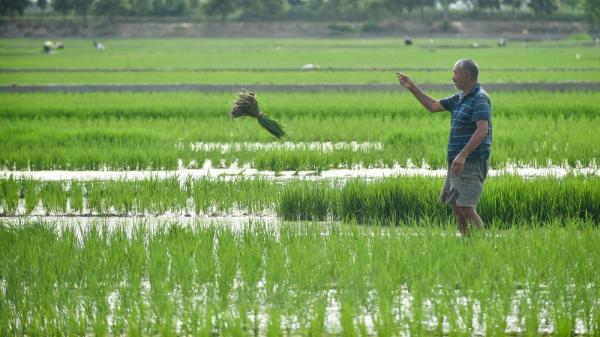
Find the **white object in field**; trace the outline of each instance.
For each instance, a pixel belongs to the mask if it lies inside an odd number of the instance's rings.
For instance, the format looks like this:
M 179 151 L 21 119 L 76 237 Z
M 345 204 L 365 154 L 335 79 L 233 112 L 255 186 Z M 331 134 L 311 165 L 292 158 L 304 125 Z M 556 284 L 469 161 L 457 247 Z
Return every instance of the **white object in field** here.
M 320 69 L 320 66 L 316 64 L 304 64 L 301 69 L 304 70 L 315 70 Z
M 44 42 L 43 47 L 44 52 L 49 53 L 51 53 L 54 49 L 54 44 L 53 42 L 48 40 Z
M 94 43 L 94 47 L 99 50 L 104 50 L 105 48 L 105 47 L 102 43 L 95 41 Z
M 578 61 L 581 57 L 579 53 L 578 52 L 575 56 L 575 57 Z
M 60 49 L 64 49 L 64 43 L 61 41 L 54 41 L 48 40 L 44 42 L 43 47 L 43 51 L 49 54 L 54 53 L 55 50 Z

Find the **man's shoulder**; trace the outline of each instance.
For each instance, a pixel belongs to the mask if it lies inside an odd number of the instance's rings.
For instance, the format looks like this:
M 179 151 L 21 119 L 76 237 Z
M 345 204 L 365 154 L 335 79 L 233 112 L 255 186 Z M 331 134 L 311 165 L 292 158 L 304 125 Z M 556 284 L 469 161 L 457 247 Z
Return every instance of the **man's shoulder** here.
M 491 99 L 488 93 L 482 88 L 481 88 L 473 95 L 473 99 L 477 102 L 487 102 L 490 106 L 491 104 Z
M 474 97 L 479 98 L 484 98 L 489 99 L 490 97 L 488 93 L 483 87 L 479 86 L 474 94 Z
M 460 93 L 456 93 L 452 95 L 441 99 L 440 100 L 441 105 L 446 109 L 446 110 L 451 111 L 456 107 L 460 100 Z
M 461 98 L 462 94 L 461 92 L 455 92 L 455 93 L 445 98 L 447 100 L 459 100 Z

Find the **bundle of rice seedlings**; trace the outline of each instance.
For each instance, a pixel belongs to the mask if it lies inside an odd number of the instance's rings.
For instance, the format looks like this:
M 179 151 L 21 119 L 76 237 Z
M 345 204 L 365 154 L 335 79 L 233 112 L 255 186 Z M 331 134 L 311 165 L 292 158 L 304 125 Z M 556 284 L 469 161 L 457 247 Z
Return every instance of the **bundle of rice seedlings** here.
M 261 126 L 278 139 L 286 135 L 280 123 L 261 112 L 256 98 L 255 93 L 243 90 L 237 93 L 237 99 L 233 102 L 233 106 L 230 112 L 230 116 L 233 118 L 244 117 L 248 116 L 256 118 Z

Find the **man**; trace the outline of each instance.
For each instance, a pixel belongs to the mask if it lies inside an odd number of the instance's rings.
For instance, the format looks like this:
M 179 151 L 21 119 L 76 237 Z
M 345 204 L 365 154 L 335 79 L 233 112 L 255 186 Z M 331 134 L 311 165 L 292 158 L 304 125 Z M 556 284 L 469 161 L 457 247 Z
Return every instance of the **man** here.
M 463 236 L 469 233 L 469 224 L 481 229 L 482 221 L 476 210 L 476 206 L 483 189 L 483 184 L 487 176 L 490 151 L 492 139 L 491 103 L 488 95 L 480 86 L 477 81 L 479 69 L 476 63 L 468 59 L 461 59 L 454 65 L 452 79 L 455 85 L 461 92 L 449 97 L 439 100 L 435 100 L 424 93 L 410 78 L 403 74 L 397 73 L 400 84 L 408 89 L 422 105 L 431 112 L 449 111 L 451 115 L 451 127 L 448 148 L 448 175 L 438 201 L 451 205 L 454 211 L 458 224 L 458 229 Z

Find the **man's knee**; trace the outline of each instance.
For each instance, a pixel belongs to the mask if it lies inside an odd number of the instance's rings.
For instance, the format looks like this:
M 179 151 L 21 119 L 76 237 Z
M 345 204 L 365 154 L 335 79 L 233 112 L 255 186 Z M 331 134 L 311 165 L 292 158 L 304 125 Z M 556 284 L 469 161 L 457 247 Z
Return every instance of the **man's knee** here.
M 464 214 L 462 209 L 463 208 L 457 205 L 452 205 L 453 211 L 454 209 L 455 214 L 463 216 Z

